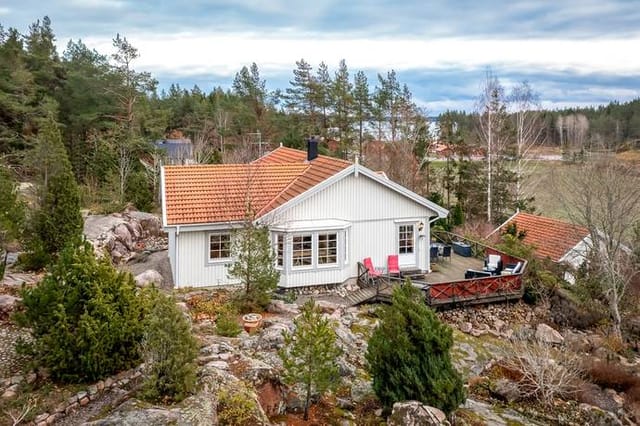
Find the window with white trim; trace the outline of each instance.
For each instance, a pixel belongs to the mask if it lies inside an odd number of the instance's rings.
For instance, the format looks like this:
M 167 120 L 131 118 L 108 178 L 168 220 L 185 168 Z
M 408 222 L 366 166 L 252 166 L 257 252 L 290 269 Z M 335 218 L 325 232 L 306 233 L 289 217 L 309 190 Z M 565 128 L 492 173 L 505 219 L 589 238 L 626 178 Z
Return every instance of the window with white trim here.
M 231 235 L 228 233 L 218 233 L 214 234 L 209 234 L 209 260 L 212 261 L 227 259 L 231 258 Z
M 318 265 L 333 265 L 337 264 L 337 248 L 338 242 L 337 233 L 329 233 L 325 234 L 318 234 L 318 248 L 317 255 Z
M 311 267 L 313 263 L 313 239 L 311 233 L 306 235 L 294 235 L 292 238 L 292 267 Z
M 398 244 L 399 254 L 410 254 L 414 253 L 414 225 L 400 225 L 398 229 L 398 237 L 399 235 Z
M 276 266 L 280 268 L 284 267 L 284 235 L 282 234 L 275 234 L 275 246 L 276 262 Z

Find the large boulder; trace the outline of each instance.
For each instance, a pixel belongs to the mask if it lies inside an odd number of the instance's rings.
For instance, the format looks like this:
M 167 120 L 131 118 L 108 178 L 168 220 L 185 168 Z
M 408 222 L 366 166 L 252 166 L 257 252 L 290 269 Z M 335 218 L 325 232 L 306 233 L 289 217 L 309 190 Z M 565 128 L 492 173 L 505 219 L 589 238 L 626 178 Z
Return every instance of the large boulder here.
M 158 236 L 162 234 L 161 228 L 161 224 L 160 219 L 156 216 L 150 213 L 142 212 L 133 210 L 127 212 L 126 215 L 137 222 L 141 228 L 144 234 L 148 236 Z
M 284 332 L 291 332 L 294 326 L 283 323 L 277 323 L 263 330 L 260 334 L 257 343 L 258 349 L 275 350 L 280 349 L 284 344 Z
M 439 409 L 425 405 L 417 401 L 404 401 L 393 404 L 393 410 L 391 415 L 387 421 L 387 426 L 426 426 L 449 425 L 449 423 L 446 419 L 446 415 Z
M 535 337 L 539 342 L 549 344 L 562 344 L 564 341 L 564 337 L 557 331 L 548 325 L 543 323 L 539 323 L 536 329 Z
M 151 284 L 155 284 L 156 286 L 161 287 L 164 280 L 162 275 L 158 271 L 151 269 L 149 269 L 140 274 L 136 275 L 134 279 L 138 287 L 147 287 L 151 285 Z
M 113 233 L 116 237 L 117 241 L 121 243 L 129 250 L 133 250 L 134 246 L 134 237 L 131 232 L 131 228 L 125 223 L 121 223 L 114 228 Z

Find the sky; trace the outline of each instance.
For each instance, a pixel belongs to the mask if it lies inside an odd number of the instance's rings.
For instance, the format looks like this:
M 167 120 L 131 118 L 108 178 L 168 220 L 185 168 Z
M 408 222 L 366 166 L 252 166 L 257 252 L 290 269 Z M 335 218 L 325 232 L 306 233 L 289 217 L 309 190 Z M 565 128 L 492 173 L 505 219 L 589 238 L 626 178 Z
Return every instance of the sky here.
M 70 39 L 79 40 L 103 54 L 114 53 L 111 41 L 118 32 L 139 50 L 140 56 L 134 65 L 137 70 L 151 72 L 163 89 L 175 82 L 188 89 L 195 84 L 207 92 L 218 85 L 228 89 L 240 68 L 255 61 L 269 89 L 285 89 L 292 79 L 296 61 L 303 58 L 315 68 L 323 60 L 335 72 L 340 59 L 345 59 L 352 76 L 359 70 L 365 71 L 372 87 L 377 83 L 376 74 L 395 70 L 401 83 L 407 83 L 417 103 L 433 116 L 448 109 L 473 111 L 488 69 L 498 77 L 508 93 L 515 84 L 526 80 L 539 95 L 542 106 L 548 108 L 605 104 L 613 100 L 623 102 L 640 97 L 640 0 L 450 0 L 186 0 L 180 1 L 138 0 L 0 0 L 0 24 L 26 33 L 30 23 L 46 15 L 51 18 L 60 54 Z

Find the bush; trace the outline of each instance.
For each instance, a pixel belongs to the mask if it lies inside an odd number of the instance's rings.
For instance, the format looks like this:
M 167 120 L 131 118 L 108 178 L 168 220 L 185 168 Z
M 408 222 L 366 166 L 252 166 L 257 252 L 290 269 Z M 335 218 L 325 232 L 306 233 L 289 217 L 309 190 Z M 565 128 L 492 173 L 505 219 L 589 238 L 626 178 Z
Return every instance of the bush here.
M 220 425 L 239 426 L 243 426 L 249 424 L 260 424 L 258 417 L 256 413 L 258 409 L 257 403 L 250 393 L 246 386 L 239 384 L 240 388 L 233 391 L 227 388 L 221 390 L 218 395 L 218 421 Z
M 37 287 L 22 289 L 24 311 L 15 315 L 18 323 L 31 329 L 33 340 L 25 349 L 33 355 L 36 363 L 48 369 L 53 379 L 65 382 L 94 381 L 133 366 L 139 359 L 138 343 L 143 335 L 143 307 L 132 276 L 115 270 L 107 260 L 96 261 L 92 246 L 87 242 L 76 242 L 62 251 L 57 262 Z
M 592 382 L 604 388 L 610 388 L 621 392 L 626 391 L 634 387 L 640 387 L 640 378 L 628 369 L 619 364 L 600 361 L 591 361 L 584 366 L 588 377 Z
M 550 345 L 534 342 L 517 342 L 505 348 L 505 359 L 501 362 L 502 370 L 506 376 L 518 384 L 518 391 L 521 397 L 529 399 L 534 399 L 550 407 L 556 397 L 567 397 L 577 393 L 582 370 L 577 357 L 569 352 L 554 350 Z
M 451 328 L 439 321 L 433 311 L 426 306 L 420 292 L 413 288 L 409 279 L 405 284 L 394 289 L 391 305 L 381 309 L 380 324 L 374 331 L 369 341 L 366 356 L 370 373 L 373 379 L 373 389 L 387 411 L 396 401 L 416 400 L 450 413 L 456 409 L 464 400 L 463 382 L 459 374 L 452 365 L 450 353 L 453 341 Z
M 238 322 L 237 317 L 237 311 L 229 304 L 224 304 L 220 309 L 216 321 L 216 329 L 217 333 L 221 336 L 228 337 L 236 337 L 243 329 Z
M 183 314 L 178 308 L 173 297 L 166 296 L 155 289 L 150 289 L 149 312 L 146 322 L 143 344 L 143 352 L 148 376 L 145 381 L 143 395 L 148 399 L 153 400 L 168 399 L 174 401 L 180 401 L 193 391 L 196 381 L 196 367 L 195 362 L 198 352 L 197 342 L 192 335 L 190 325 Z

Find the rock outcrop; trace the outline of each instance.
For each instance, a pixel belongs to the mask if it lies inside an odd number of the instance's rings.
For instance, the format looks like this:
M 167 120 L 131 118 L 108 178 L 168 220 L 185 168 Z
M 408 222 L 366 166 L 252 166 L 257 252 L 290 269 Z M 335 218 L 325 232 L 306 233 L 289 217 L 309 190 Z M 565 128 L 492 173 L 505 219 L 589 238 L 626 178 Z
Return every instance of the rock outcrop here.
M 392 413 L 387 422 L 387 426 L 427 426 L 450 425 L 446 419 L 446 415 L 439 409 L 425 405 L 417 401 L 402 401 L 394 404 Z

